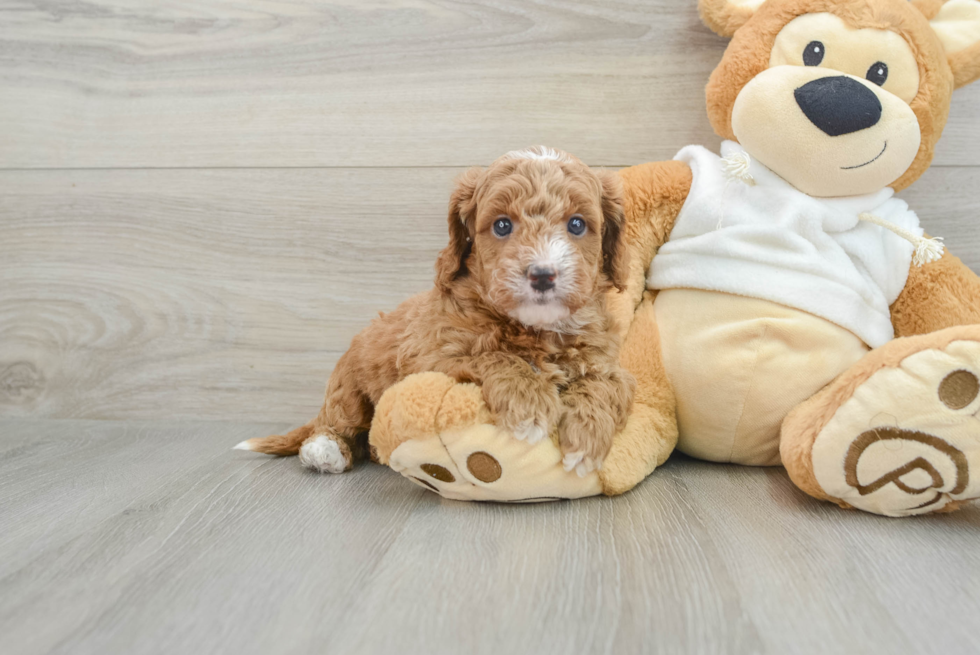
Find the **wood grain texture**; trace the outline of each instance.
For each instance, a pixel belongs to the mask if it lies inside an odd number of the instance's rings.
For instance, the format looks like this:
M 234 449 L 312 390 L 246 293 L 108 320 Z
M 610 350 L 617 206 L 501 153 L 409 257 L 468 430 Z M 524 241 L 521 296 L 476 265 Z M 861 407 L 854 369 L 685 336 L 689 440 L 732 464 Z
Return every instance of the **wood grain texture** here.
M 948 248 L 975 271 L 980 271 L 980 186 L 980 167 L 954 167 L 946 168 L 934 167 L 925 172 L 922 178 L 899 195 L 917 213 L 924 229 L 930 234 L 943 237 Z M 980 120 L 976 124 L 980 129 Z
M 806 497 L 793 488 L 782 471 L 706 464 L 678 456 L 632 492 L 622 497 L 520 507 L 446 502 L 386 469 L 368 464 L 342 476 L 320 476 L 302 470 L 295 458 L 278 460 L 227 449 L 234 441 L 284 427 L 276 424 L 57 421 L 0 419 L 0 628 L 6 652 L 28 655 L 47 653 L 347 653 L 394 652 L 522 654 L 669 652 L 715 653 L 938 652 L 975 653 L 980 646 L 973 619 L 980 608 L 975 590 L 980 582 L 980 507 L 947 516 L 897 520 L 844 511 Z
M 0 4 L 0 168 L 323 166 L 463 166 L 487 162 L 506 150 L 538 143 L 564 148 L 595 164 L 618 166 L 670 158 L 684 145 L 713 140 L 704 107 L 703 87 L 727 44 L 699 23 L 695 0 L 547 0 L 528 2 L 521 0 L 346 0 L 259 2 L 207 0 L 148 3 L 135 0 L 16 0 Z M 955 137 L 939 143 L 937 165 L 980 165 L 980 84 L 957 93 L 948 129 Z
M 388 311 L 412 294 L 431 286 L 434 258 L 446 240 L 445 214 L 452 180 L 461 169 L 371 169 L 265 170 L 0 171 L 0 342 L 0 415 L 103 419 L 179 418 L 303 422 L 317 412 L 328 373 L 351 339 L 380 310 Z M 980 269 L 980 237 L 975 227 L 980 213 L 980 168 L 935 168 L 903 195 L 921 215 L 924 224 L 975 269 Z
M 95 418 L 170 416 L 304 421 L 318 409 L 329 370 L 352 338 L 380 310 L 389 310 L 414 293 L 431 287 L 436 253 L 445 245 L 448 196 L 456 170 L 426 169 L 270 170 L 0 172 L 0 333 L 0 414 Z
M 699 653 L 978 652 L 980 507 L 953 515 L 898 521 L 839 510 L 801 495 L 780 471 L 717 466 L 677 457 L 631 493 L 618 498 L 518 507 L 447 502 L 374 465 L 335 478 L 306 473 L 295 459 L 276 460 L 227 449 L 240 440 L 283 430 L 315 413 L 328 372 L 351 338 L 373 315 L 430 286 L 435 255 L 446 241 L 445 214 L 452 178 L 468 165 L 485 164 L 507 150 L 540 142 L 570 150 L 594 165 L 617 166 L 669 158 L 689 142 L 718 147 L 705 115 L 703 89 L 726 44 L 699 24 L 693 0 L 286 0 L 167 0 L 11 0 L 0 4 L 0 418 L 0 435 L 0 651 L 17 655 L 131 653 L 570 653 L 695 652 Z M 980 271 L 980 84 L 958 92 L 933 170 L 904 194 L 926 227 Z

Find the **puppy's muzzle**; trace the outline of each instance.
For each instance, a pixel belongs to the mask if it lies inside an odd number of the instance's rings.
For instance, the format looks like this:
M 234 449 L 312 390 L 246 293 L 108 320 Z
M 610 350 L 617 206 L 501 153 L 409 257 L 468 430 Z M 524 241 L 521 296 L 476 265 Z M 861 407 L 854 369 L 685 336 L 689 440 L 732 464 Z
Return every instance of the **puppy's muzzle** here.
M 834 137 L 849 134 L 873 127 L 880 121 L 882 114 L 882 105 L 875 93 L 859 82 L 847 76 L 833 76 L 814 80 L 795 90 L 796 102 L 809 120 L 828 136 Z
M 527 276 L 531 286 L 536 291 L 542 293 L 549 291 L 555 288 L 555 281 L 557 274 L 554 268 L 535 266 L 529 268 Z

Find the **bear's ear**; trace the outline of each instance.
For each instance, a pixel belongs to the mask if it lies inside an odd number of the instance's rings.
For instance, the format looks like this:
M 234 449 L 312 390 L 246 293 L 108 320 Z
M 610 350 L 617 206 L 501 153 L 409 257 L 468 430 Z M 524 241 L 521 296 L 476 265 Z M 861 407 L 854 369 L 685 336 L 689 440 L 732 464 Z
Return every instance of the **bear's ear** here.
M 699 13 L 704 24 L 710 29 L 720 36 L 729 38 L 752 17 L 758 7 L 762 5 L 765 0 L 699 0 Z
M 954 75 L 954 83 L 956 88 L 962 87 L 980 78 L 980 0 L 949 0 L 943 4 L 930 23 L 944 48 Z

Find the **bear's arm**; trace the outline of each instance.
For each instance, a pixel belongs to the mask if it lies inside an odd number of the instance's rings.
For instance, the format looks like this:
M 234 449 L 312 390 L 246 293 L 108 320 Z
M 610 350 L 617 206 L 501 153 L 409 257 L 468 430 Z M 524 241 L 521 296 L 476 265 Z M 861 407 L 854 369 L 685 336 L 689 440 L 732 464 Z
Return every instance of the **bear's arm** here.
M 947 250 L 940 260 L 918 267 L 913 264 L 905 287 L 891 308 L 891 315 L 896 337 L 911 336 L 929 333 L 955 326 L 980 324 L 980 277 Z
M 630 246 L 630 269 L 628 282 L 624 293 L 610 292 L 608 306 L 622 334 L 628 329 L 645 290 L 647 271 L 657 250 L 667 239 L 691 188 L 692 174 L 690 167 L 685 163 L 676 161 L 663 161 L 644 164 L 620 170 L 624 191 L 624 207 L 627 239 Z

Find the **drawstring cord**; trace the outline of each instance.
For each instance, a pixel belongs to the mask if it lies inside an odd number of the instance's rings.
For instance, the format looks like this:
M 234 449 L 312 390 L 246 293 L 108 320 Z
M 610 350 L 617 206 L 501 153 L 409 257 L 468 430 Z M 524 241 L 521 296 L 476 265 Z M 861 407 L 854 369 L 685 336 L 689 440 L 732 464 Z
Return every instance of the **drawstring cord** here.
M 937 261 L 943 256 L 945 249 L 942 237 L 931 238 L 918 236 L 913 233 L 872 214 L 868 213 L 863 213 L 858 216 L 860 221 L 868 222 L 886 229 L 911 243 L 915 248 L 912 262 L 918 267 Z

